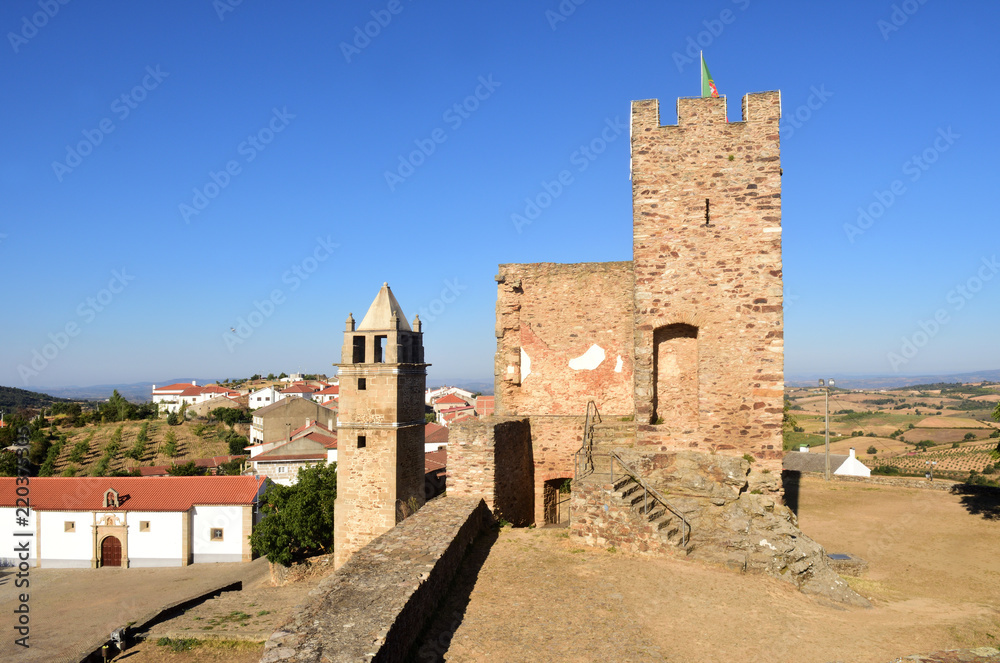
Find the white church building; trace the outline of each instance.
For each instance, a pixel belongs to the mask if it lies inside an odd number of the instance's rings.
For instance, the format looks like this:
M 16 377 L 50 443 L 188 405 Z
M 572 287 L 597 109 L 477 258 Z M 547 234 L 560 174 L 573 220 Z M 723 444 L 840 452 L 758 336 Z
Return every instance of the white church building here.
M 254 525 L 260 520 L 259 500 L 268 482 L 266 477 L 238 476 L 209 476 L 201 477 L 128 477 L 32 478 L 27 486 L 16 484 L 16 478 L 0 478 L 0 565 L 15 566 L 26 560 L 31 566 L 58 568 L 137 567 L 184 566 L 193 563 L 239 562 L 253 559 L 248 538 Z M 31 508 L 23 507 L 26 499 Z

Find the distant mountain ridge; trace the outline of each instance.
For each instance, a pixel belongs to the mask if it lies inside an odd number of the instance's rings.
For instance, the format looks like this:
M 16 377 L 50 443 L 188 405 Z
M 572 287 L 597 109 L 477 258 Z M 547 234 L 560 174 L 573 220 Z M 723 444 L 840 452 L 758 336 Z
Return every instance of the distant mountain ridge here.
M 834 373 L 810 378 L 801 374 L 786 376 L 785 386 L 802 387 L 809 387 L 816 386 L 819 377 L 834 379 L 838 387 L 849 389 L 892 389 L 921 384 L 980 382 L 985 381 L 1000 382 L 1000 370 L 986 370 L 977 372 L 943 374 L 891 376 L 848 374 L 840 374 Z
M 166 380 L 157 383 L 145 382 L 122 384 L 110 384 L 85 386 L 52 387 L 46 388 L 46 392 L 65 398 L 80 400 L 107 400 L 116 389 L 126 400 L 135 403 L 149 402 L 152 398 L 152 388 L 155 383 L 161 386 L 177 383 L 188 383 L 195 381 L 200 385 L 215 383 L 216 379 L 183 378 Z
M 41 393 L 13 387 L 0 386 L 0 410 L 11 413 L 20 408 L 37 408 L 48 407 L 54 403 L 69 400 L 52 396 L 46 393 Z

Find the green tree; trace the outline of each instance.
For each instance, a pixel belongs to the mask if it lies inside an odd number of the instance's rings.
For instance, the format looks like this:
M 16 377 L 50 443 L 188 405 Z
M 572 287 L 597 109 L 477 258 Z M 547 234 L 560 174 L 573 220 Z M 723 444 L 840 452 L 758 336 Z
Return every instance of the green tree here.
M 241 455 L 245 453 L 245 448 L 249 443 L 247 438 L 232 431 L 230 431 L 226 437 L 229 455 Z
M 278 379 L 283 379 L 288 377 L 288 375 L 286 373 L 282 372 L 278 377 Z
M 219 472 L 221 475 L 232 476 L 237 476 L 241 474 L 242 466 L 246 457 L 245 456 L 219 464 Z
M 266 556 L 270 562 L 287 566 L 293 562 L 315 554 L 327 553 L 332 551 L 334 523 L 334 503 L 336 496 L 336 464 L 320 464 L 299 470 L 297 484 L 287 487 L 273 483 L 267 488 L 261 500 L 263 519 L 254 529 L 250 538 L 251 547 L 257 554 Z
M 173 465 L 167 469 L 168 475 L 173 476 L 203 476 L 207 474 L 207 469 L 196 465 L 195 461 L 191 461 L 180 465 Z
M 791 402 L 789 398 L 785 397 L 783 407 L 783 415 L 782 426 L 783 430 L 794 430 L 797 426 L 797 421 L 794 416 L 790 414 L 791 406 Z
M 177 455 L 177 447 L 176 436 L 173 430 L 168 430 L 164 438 L 164 442 L 163 453 L 172 458 Z
M 874 445 L 870 445 L 867 450 L 867 454 L 872 455 L 876 455 L 878 451 L 878 450 Z
M 210 417 L 217 419 L 221 421 L 232 428 L 237 423 L 250 423 L 252 420 L 250 413 L 239 408 L 219 407 L 212 410 L 208 413 Z

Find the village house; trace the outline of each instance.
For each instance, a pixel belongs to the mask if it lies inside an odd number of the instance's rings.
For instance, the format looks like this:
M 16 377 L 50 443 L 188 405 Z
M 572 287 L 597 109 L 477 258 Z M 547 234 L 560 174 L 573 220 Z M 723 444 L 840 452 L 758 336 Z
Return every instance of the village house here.
M 330 385 L 320 390 L 316 391 L 312 395 L 313 400 L 321 404 L 325 404 L 339 400 L 339 385 Z
M 248 396 L 248 404 L 250 409 L 254 410 L 272 405 L 286 397 L 281 391 L 271 386 L 251 392 Z
M 195 380 L 190 383 L 177 383 L 158 388 L 153 384 L 152 389 L 152 402 L 158 405 L 161 412 L 177 413 L 185 403 L 190 406 L 205 402 L 219 397 L 236 398 L 240 396 L 239 392 L 216 385 L 198 386 Z
M 30 565 L 49 568 L 146 567 L 183 566 L 193 563 L 238 562 L 252 560 L 248 537 L 259 518 L 259 500 L 267 483 L 266 477 L 227 476 L 223 477 L 64 477 L 32 478 L 30 486 L 31 510 L 25 525 L 16 524 L 16 478 L 0 478 L 0 550 L 9 555 L 19 541 L 30 540 Z
M 249 440 L 251 445 L 290 440 L 290 433 L 299 428 L 307 420 L 320 423 L 332 430 L 336 427 L 336 412 L 308 398 L 286 398 L 276 403 L 254 411 Z
M 297 384 L 294 384 L 281 391 L 282 396 L 286 398 L 291 397 L 307 398 L 312 399 L 313 394 L 318 390 L 314 387 L 301 383 Z
M 438 399 L 448 395 L 453 394 L 466 401 L 471 403 L 475 398 L 472 392 L 458 387 L 453 387 L 446 386 L 425 390 L 425 403 L 430 405 Z
M 810 453 L 809 447 L 800 447 L 799 453 L 787 453 L 783 459 L 783 471 L 790 472 L 802 472 L 825 473 L 826 463 L 826 453 Z M 856 458 L 855 449 L 851 448 L 848 455 L 838 454 L 830 454 L 830 463 L 831 473 L 835 475 L 867 477 L 871 476 L 871 470 Z
M 330 428 L 314 421 L 307 421 L 305 425 L 291 433 L 288 440 L 257 446 L 265 448 L 256 453 L 253 447 L 249 448 L 252 454 L 246 471 L 255 475 L 265 476 L 276 483 L 289 486 L 297 482 L 299 469 L 311 466 L 321 462 L 332 463 L 337 462 L 337 434 Z

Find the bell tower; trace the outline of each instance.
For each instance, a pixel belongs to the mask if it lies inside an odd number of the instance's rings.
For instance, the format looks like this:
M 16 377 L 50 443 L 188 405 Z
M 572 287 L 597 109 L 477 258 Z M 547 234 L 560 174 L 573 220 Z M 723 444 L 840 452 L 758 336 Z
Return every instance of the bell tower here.
M 356 326 L 351 313 L 346 320 L 341 360 L 339 364 L 340 392 L 338 423 L 338 487 L 335 508 L 334 569 L 343 565 L 353 553 L 395 525 L 424 503 L 424 401 L 426 370 L 419 315 L 411 328 L 387 283 L 384 283 L 361 323 Z

